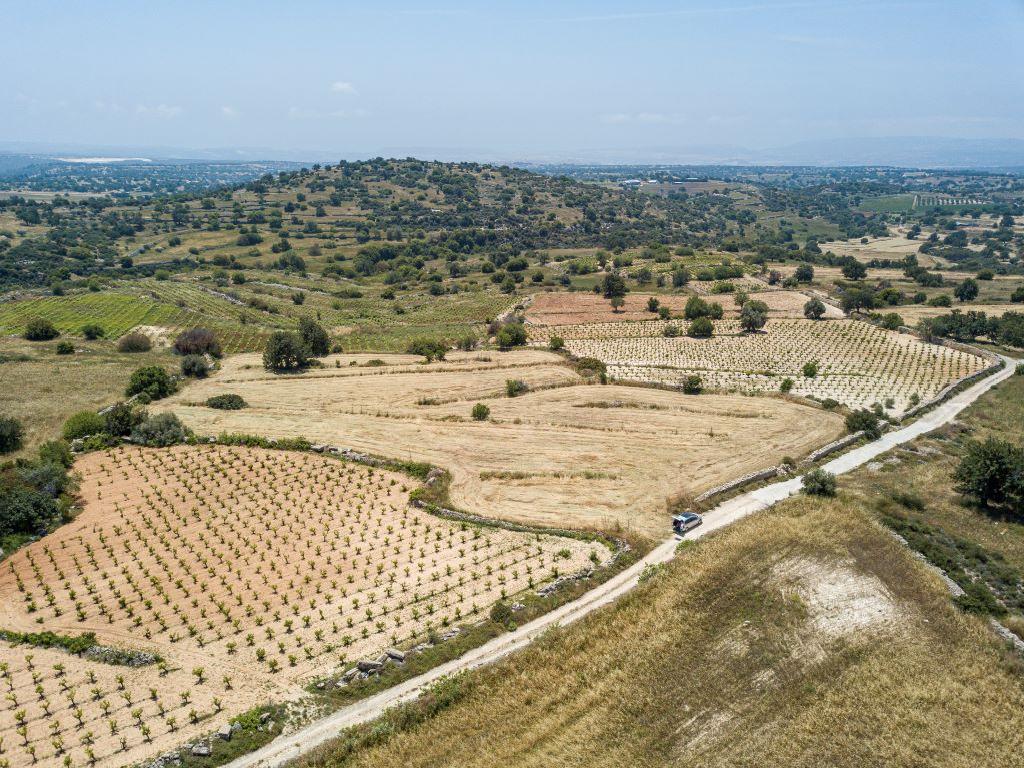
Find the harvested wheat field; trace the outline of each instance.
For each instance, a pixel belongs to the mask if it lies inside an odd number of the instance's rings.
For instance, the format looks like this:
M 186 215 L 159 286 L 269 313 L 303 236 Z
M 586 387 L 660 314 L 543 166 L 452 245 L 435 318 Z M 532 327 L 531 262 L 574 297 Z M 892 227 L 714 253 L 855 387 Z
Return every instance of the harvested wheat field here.
M 597 294 L 578 292 L 551 292 L 536 295 L 526 313 L 527 322 L 533 325 L 546 327 L 592 323 L 630 322 L 647 321 L 658 316 L 648 309 L 648 299 L 657 298 L 660 306 L 667 307 L 674 316 L 682 316 L 686 304 L 693 294 L 652 294 L 630 293 L 624 297 L 624 306 L 618 311 L 613 311 L 608 300 Z M 811 297 L 798 291 L 767 290 L 767 284 L 761 283 L 762 290 L 752 297 L 767 304 L 770 318 L 803 318 L 803 306 Z M 717 294 L 708 298 L 721 304 L 727 317 L 738 317 L 740 308 L 735 301 L 734 294 Z M 842 317 L 842 311 L 827 304 L 826 317 Z M 553 335 L 559 332 L 552 329 Z
M 677 392 L 633 387 L 587 384 L 555 354 L 531 350 L 487 355 L 454 353 L 447 362 L 409 364 L 410 356 L 381 356 L 382 366 L 366 367 L 368 356 L 333 356 L 325 359 L 325 367 L 283 377 L 262 371 L 258 355 L 241 355 L 227 359 L 221 371 L 153 407 L 173 411 L 200 434 L 242 432 L 273 436 L 297 436 L 392 457 L 433 463 L 452 472 L 451 498 L 457 507 L 492 517 L 550 525 L 609 529 L 618 526 L 660 538 L 666 533 L 665 499 L 680 492 L 697 493 L 751 471 L 777 464 L 783 456 L 799 457 L 842 433 L 839 416 L 779 399 L 756 399 L 738 395 L 685 396 Z M 209 396 L 227 393 L 242 394 L 250 407 L 237 411 L 218 411 L 201 405 Z M 507 378 L 527 381 L 530 391 L 513 399 L 504 395 Z M 477 401 L 491 407 L 490 420 L 474 422 L 469 413 Z
M 564 338 L 566 349 L 579 357 L 595 357 L 607 363 L 609 375 L 617 379 L 678 385 L 689 375 L 701 375 L 704 386 L 722 390 L 752 393 L 778 392 L 784 379 L 792 379 L 792 393 L 823 399 L 830 398 L 854 408 L 880 403 L 896 415 L 905 411 L 916 402 L 929 399 L 951 383 L 987 367 L 987 360 L 960 350 L 923 342 L 911 335 L 888 331 L 863 322 L 848 320 L 770 320 L 762 333 L 742 334 L 735 320 L 716 321 L 712 338 L 664 337 L 665 321 L 651 321 L 626 325 L 598 324 L 559 327 L 556 332 Z M 532 329 L 531 338 L 535 344 L 546 344 L 552 329 Z M 804 365 L 815 362 L 818 371 L 812 377 L 804 374 Z
M 57 651 L 0 643 L 0 671 L 9 692 L 0 709 L 5 764 L 59 766 L 70 756 L 72 765 L 122 766 L 152 757 L 260 704 L 298 699 L 310 680 L 424 635 L 428 627 L 448 626 L 483 615 L 495 601 L 587 565 L 592 553 L 602 561 L 609 554 L 603 545 L 555 536 L 539 536 L 445 521 L 408 506 L 408 476 L 311 454 L 222 446 L 178 447 L 165 450 L 122 448 L 88 454 L 78 461 L 84 510 L 71 523 L 11 556 L 0 570 L 0 627 L 21 631 L 94 632 L 101 644 L 156 653 L 163 661 L 132 669 Z

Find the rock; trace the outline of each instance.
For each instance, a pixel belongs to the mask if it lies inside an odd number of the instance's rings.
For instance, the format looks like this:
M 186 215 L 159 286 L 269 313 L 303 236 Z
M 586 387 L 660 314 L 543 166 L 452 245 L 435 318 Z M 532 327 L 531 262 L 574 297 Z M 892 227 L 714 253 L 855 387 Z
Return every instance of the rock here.
M 265 723 L 271 719 L 272 715 L 270 712 L 262 712 L 259 718 L 259 723 Z
M 354 678 L 359 674 L 360 670 L 358 666 L 352 668 L 345 672 L 342 676 L 342 680 L 346 681 L 350 680 Z
M 224 723 L 218 728 L 217 732 L 217 736 L 223 740 L 227 741 L 231 739 L 232 733 L 232 725 L 229 723 Z
M 242 725 L 238 722 L 232 722 L 231 725 L 231 732 L 236 733 L 242 730 Z
M 513 612 L 521 610 L 525 608 L 525 604 L 518 602 L 514 602 L 510 607 Z
M 390 659 L 389 655 L 387 653 L 383 653 L 375 659 L 375 663 L 379 665 L 379 667 L 383 667 Z
M 317 690 L 324 690 L 327 684 L 323 681 L 318 681 L 315 686 Z
M 384 663 L 374 660 L 361 660 L 357 662 L 356 668 L 361 672 L 367 673 L 380 671 Z
M 385 652 L 386 655 L 392 659 L 399 662 L 403 662 L 406 658 L 406 654 L 402 651 L 394 648 L 388 648 Z
M 212 754 L 211 746 L 206 742 L 199 742 L 192 745 L 191 750 L 191 754 L 195 756 L 206 757 Z

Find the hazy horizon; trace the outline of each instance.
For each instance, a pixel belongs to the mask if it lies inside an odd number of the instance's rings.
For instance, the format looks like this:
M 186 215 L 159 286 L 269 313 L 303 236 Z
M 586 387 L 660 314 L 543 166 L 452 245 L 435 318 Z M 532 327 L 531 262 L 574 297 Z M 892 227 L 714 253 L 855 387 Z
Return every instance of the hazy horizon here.
M 79 146 L 266 148 L 284 154 L 353 157 L 416 149 L 535 161 L 616 155 L 661 161 L 661 154 L 697 150 L 726 158 L 738 149 L 765 150 L 797 144 L 908 138 L 985 140 L 1024 138 L 1024 84 L 1015 47 L 1024 36 L 1024 4 L 1017 2 L 815 2 L 648 3 L 579 2 L 488 7 L 462 2 L 426 9 L 414 4 L 380 2 L 372 10 L 347 3 L 307 2 L 287 7 L 260 3 L 178 3 L 171 7 L 112 2 L 68 5 L 46 0 L 28 6 L 5 2 L 7 77 L 0 86 L 4 118 L 0 142 Z

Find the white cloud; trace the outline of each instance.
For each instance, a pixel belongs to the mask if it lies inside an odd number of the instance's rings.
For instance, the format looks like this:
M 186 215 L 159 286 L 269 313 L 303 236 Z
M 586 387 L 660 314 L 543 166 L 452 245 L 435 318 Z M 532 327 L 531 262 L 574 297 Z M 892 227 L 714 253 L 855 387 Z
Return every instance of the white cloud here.
M 223 117 L 230 119 L 237 117 L 240 113 L 235 108 L 229 105 L 225 105 L 220 108 L 220 112 Z
M 164 119 L 172 119 L 178 117 L 183 111 L 180 106 L 173 105 L 161 104 L 154 106 L 150 106 L 143 104 L 137 105 L 135 110 L 138 115 L 145 116 L 152 116 Z
M 357 91 L 351 82 L 343 81 L 335 81 L 331 86 L 331 92 L 352 95 L 356 95 Z

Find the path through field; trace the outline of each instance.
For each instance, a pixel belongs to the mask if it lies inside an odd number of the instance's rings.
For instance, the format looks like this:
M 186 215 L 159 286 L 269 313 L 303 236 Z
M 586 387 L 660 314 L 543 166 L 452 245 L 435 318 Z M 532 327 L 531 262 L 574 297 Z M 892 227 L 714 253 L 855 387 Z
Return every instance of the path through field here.
M 645 566 L 668 562 L 674 555 L 678 542 L 674 536 L 663 542 L 631 567 L 578 599 L 555 610 L 454 660 L 371 697 L 343 708 L 293 733 L 282 736 L 261 749 L 232 761 L 227 768 L 276 768 L 339 735 L 343 729 L 377 718 L 389 708 L 415 699 L 428 687 L 442 677 L 491 663 L 527 645 L 550 627 L 566 625 L 615 600 L 635 587 Z M 832 474 L 845 474 L 884 453 L 948 423 L 985 392 L 1014 373 L 1016 361 L 1003 357 L 1004 368 L 951 398 L 906 427 L 886 433 L 878 440 L 844 454 L 822 466 Z M 688 539 L 700 538 L 787 498 L 800 490 L 801 478 L 797 477 L 747 492 L 723 502 L 706 514 L 704 525 L 687 534 Z

